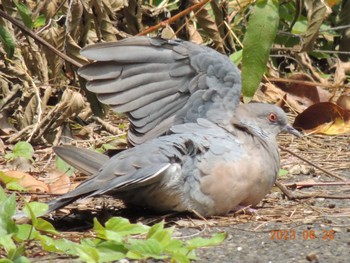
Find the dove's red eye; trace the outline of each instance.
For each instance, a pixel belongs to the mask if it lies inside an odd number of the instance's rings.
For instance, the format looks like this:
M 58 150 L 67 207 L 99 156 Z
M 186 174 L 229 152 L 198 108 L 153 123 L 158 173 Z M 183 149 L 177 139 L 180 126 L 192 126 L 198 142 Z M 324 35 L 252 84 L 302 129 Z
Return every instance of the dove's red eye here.
M 272 112 L 268 115 L 268 120 L 271 122 L 276 122 L 277 120 L 278 119 L 276 114 Z

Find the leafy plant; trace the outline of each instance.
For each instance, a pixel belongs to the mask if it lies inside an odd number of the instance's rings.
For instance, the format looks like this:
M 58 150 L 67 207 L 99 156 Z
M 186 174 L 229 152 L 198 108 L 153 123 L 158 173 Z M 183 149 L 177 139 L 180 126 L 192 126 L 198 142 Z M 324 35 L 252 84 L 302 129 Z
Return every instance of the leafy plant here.
M 269 58 L 270 50 L 275 39 L 279 22 L 279 14 L 278 10 L 279 6 L 279 1 L 275 0 L 266 0 L 268 1 L 259 0 L 253 8 L 247 27 L 247 31 L 244 37 L 243 43 L 242 74 L 242 90 L 243 96 L 250 98 L 253 96 L 257 88 L 266 69 L 266 65 Z
M 97 219 L 94 219 L 94 237 L 81 239 L 79 244 L 64 238 L 60 238 L 60 233 L 47 221 L 38 217 L 47 211 L 47 205 L 35 202 L 25 204 L 24 215 L 31 219 L 32 224 L 16 224 L 12 218 L 15 214 L 16 208 L 16 202 L 14 193 L 7 197 L 2 188 L 0 188 L 0 246 L 4 249 L 6 258 L 1 260 L 0 262 L 30 262 L 26 255 L 26 241 L 31 240 L 37 243 L 45 251 L 49 252 L 69 255 L 73 257 L 77 257 L 84 262 L 109 262 L 126 258 L 138 260 L 153 259 L 167 259 L 173 262 L 187 262 L 198 259 L 195 253 L 195 249 L 205 247 L 217 245 L 223 242 L 226 237 L 226 233 L 219 233 L 210 238 L 201 238 L 199 237 L 184 241 L 173 237 L 174 227 L 165 228 L 163 221 L 154 225 L 151 227 L 140 223 L 134 224 L 130 223 L 127 219 L 119 217 L 114 217 L 108 220 L 104 226 L 99 223 Z
M 23 157 L 29 160 L 33 161 L 33 156 L 34 150 L 32 146 L 32 145 L 27 142 L 23 141 L 20 141 L 16 143 L 13 149 L 12 153 L 9 153 L 5 155 L 5 159 L 9 160 L 13 160 L 20 157 Z

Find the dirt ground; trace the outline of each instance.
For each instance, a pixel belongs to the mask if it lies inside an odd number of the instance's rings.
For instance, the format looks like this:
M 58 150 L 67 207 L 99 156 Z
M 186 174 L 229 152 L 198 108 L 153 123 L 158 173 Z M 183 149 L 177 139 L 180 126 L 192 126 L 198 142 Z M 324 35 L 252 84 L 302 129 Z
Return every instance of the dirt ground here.
M 91 225 L 93 216 L 97 216 L 101 222 L 112 216 L 124 216 L 135 222 L 140 222 L 151 224 L 164 219 L 168 225 L 176 225 L 175 235 L 183 239 L 199 236 L 206 237 L 218 232 L 228 232 L 228 237 L 221 246 L 199 249 L 196 254 L 201 258 L 200 262 L 323 262 L 348 262 L 350 254 L 350 148 L 348 136 L 339 136 L 335 137 L 316 135 L 308 136 L 298 139 L 288 135 L 279 137 L 280 145 L 292 151 L 295 155 L 281 150 L 281 167 L 289 171 L 288 175 L 280 176 L 278 181 L 287 187 L 290 194 L 294 195 L 294 200 L 289 199 L 278 187 L 274 187 L 271 192 L 259 205 L 253 212 L 248 213 L 244 211 L 224 217 L 215 217 L 204 220 L 188 214 L 158 215 L 146 210 L 130 209 L 120 209 L 120 204 L 109 198 L 101 198 L 80 202 L 70 205 L 53 217 L 53 223 L 57 229 L 64 231 L 69 236 L 74 236 L 79 239 Z M 34 257 L 32 262 L 72 262 L 72 259 L 57 258 L 51 256 L 40 258 Z M 298 157 L 307 158 L 312 164 L 302 162 Z M 100 211 L 102 204 L 106 207 Z M 314 167 L 321 167 L 322 171 Z M 65 212 L 71 214 L 66 217 Z

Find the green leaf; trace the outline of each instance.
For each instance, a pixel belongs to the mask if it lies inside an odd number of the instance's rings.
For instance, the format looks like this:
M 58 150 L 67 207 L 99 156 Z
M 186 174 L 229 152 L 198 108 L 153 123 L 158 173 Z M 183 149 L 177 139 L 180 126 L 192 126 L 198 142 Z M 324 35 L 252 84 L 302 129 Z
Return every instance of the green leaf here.
M 7 199 L 7 196 L 5 192 L 1 186 L 0 187 L 0 203 L 1 203 Z M 0 170 L 0 175 L 3 174 L 5 174 L 1 171 Z
M 16 249 L 16 246 L 12 239 L 12 234 L 8 234 L 6 235 L 0 235 L 0 247 L 3 247 L 9 255 L 9 253 L 10 253 Z
M 127 250 L 123 244 L 117 243 L 113 241 L 104 241 L 97 245 L 96 247 L 98 251 L 100 259 L 102 259 L 104 263 L 105 262 L 109 262 L 116 261 L 122 259 L 126 257 Z
M 76 247 L 80 245 L 66 239 L 58 239 L 56 240 L 48 236 L 44 235 L 42 235 L 38 232 L 37 231 L 35 235 L 37 240 L 39 240 L 42 247 L 45 251 L 52 252 L 58 252 L 65 253 L 71 255 L 77 256 Z
M 165 251 L 169 254 L 170 254 L 172 259 L 174 259 L 178 262 L 187 262 L 190 260 L 194 260 L 198 259 L 196 256 L 194 251 L 185 246 L 184 242 L 181 241 L 176 239 L 172 239 L 165 248 Z
M 227 237 L 227 233 L 218 233 L 213 236 L 214 237 L 208 238 L 204 238 L 198 237 L 187 241 L 187 243 L 190 249 L 194 249 L 202 247 L 215 246 L 222 243 Z
M 171 243 L 171 238 L 175 228 L 173 227 L 168 228 L 164 228 L 164 221 L 162 221 L 152 226 L 149 231 L 147 235 L 147 239 L 154 239 L 161 243 L 165 248 L 166 245 L 167 247 L 170 241 Z
M 10 182 L 6 184 L 6 188 L 9 190 L 18 191 L 26 191 L 27 189 L 19 184 L 17 183 L 19 182 L 13 181 Z
M 35 219 L 32 219 L 43 215 L 48 211 L 48 204 L 44 203 L 36 202 L 29 202 L 31 203 L 26 203 L 26 204 L 23 210 L 24 213 L 33 220 Z M 33 221 L 33 225 L 35 226 L 36 222 L 34 223 Z M 36 219 L 35 221 L 37 221 Z
M 282 169 L 280 169 L 279 172 L 278 176 L 286 176 L 288 174 L 288 170 Z
M 35 236 L 37 231 L 35 229 L 32 225 L 26 224 L 18 224 L 17 226 L 18 230 L 14 237 L 16 241 L 20 241 L 29 240 L 33 239 Z
M 106 230 L 110 230 L 116 232 L 120 235 L 123 236 L 135 234 L 142 234 L 146 233 L 149 229 L 149 227 L 145 225 L 139 224 L 131 224 L 128 219 L 127 219 L 120 217 L 113 217 L 106 222 L 105 227 L 106 225 Z
M 7 30 L 6 28 L 0 25 L 0 40 L 3 44 L 4 46 L 4 50 L 5 50 L 8 57 L 11 58 L 13 57 L 15 49 L 15 42 L 12 36 Z
M 15 179 L 11 181 L 6 184 L 6 188 L 9 190 L 18 191 L 26 191 L 27 189 L 19 184 L 18 183 L 18 178 L 13 178 L 11 179 Z
M 86 245 L 77 245 L 76 248 L 77 254 L 79 257 L 79 259 L 85 262 L 91 263 L 100 262 L 100 259 L 98 251 L 95 247 L 93 247 Z
M 241 63 L 242 59 L 242 57 L 243 49 L 240 50 L 231 54 L 229 58 L 230 58 L 230 59 L 234 64 L 239 65 Z
M 13 250 L 12 251 L 10 255 L 9 253 L 9 257 L 14 261 L 12 262 L 29 262 L 28 259 L 22 256 L 24 254 L 25 250 L 25 248 L 23 244 L 20 245 L 20 246 Z M 21 261 L 24 260 L 26 261 Z
M 147 236 L 147 238 L 150 238 L 155 235 L 159 232 L 164 230 L 164 220 L 152 226 L 149 230 Z
M 33 29 L 33 22 L 31 16 L 31 11 L 29 7 L 22 3 L 20 3 L 14 0 L 15 1 L 13 1 L 16 6 L 19 13 L 25 26 L 29 28 L 29 29 Z
M 15 213 L 16 207 L 16 203 L 15 196 L 16 195 L 12 194 L 11 195 L 1 202 L 0 209 L 0 236 L 15 233 L 17 232 L 17 227 L 15 223 L 12 219 L 12 217 Z
M 269 57 L 270 50 L 276 35 L 279 22 L 279 16 L 278 12 L 279 4 L 279 0 L 258 0 L 255 5 L 249 19 L 243 42 L 242 77 L 242 93 L 244 97 L 252 97 L 259 85 L 262 77 L 265 71 L 267 62 Z
M 18 184 L 18 182 L 20 179 L 21 178 L 16 178 L 8 176 L 3 172 L 0 172 L 0 181 L 1 181 L 5 184 L 7 189 L 11 190 L 20 191 L 24 191 L 27 189 Z
M 130 245 L 126 247 L 130 248 L 129 249 L 129 251 L 126 256 L 132 259 L 143 259 L 151 257 L 155 259 L 164 259 L 168 257 L 164 255 L 162 255 L 164 251 L 164 247 L 157 240 L 153 239 L 142 240 L 134 239 L 129 239 Z
M 32 161 L 33 161 L 32 157 L 34 152 L 34 150 L 32 146 L 27 142 L 23 141 L 19 141 L 21 142 L 16 143 L 13 149 L 12 153 L 7 154 L 5 155 L 5 159 L 9 160 L 13 160 L 19 157 L 23 157 Z
M 75 172 L 76 169 L 75 168 L 71 166 L 67 163 L 57 156 L 56 156 L 55 160 L 55 164 L 58 170 L 64 173 L 65 173 L 70 176 L 71 175 Z
M 12 262 L 17 263 L 31 263 L 31 261 L 27 258 L 23 256 L 20 256 L 18 257 Z
M 44 14 L 39 15 L 34 21 L 33 26 L 35 28 L 42 27 L 46 25 L 46 18 Z
M 59 232 L 57 232 L 51 223 L 41 218 L 38 218 L 36 223 L 35 228 L 38 230 L 44 231 L 52 234 L 59 234 Z
M 170 262 L 177 262 L 186 263 L 190 263 L 190 259 L 187 255 L 182 253 L 177 252 L 173 254 L 172 255 L 172 261 Z

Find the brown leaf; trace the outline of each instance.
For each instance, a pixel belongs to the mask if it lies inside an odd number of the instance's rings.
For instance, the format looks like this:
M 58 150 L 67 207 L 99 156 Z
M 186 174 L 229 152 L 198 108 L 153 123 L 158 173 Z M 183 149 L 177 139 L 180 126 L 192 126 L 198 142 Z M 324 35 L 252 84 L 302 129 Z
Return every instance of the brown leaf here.
M 313 82 L 313 79 L 309 75 L 302 73 L 296 73 L 289 76 L 290 82 L 274 80 L 273 83 L 290 96 L 292 96 L 298 103 L 306 108 L 316 103 L 329 101 L 331 95 L 328 91 L 316 86 L 311 86 L 306 83 Z
M 292 95 L 288 94 L 279 88 L 277 87 L 272 83 L 264 83 L 255 93 L 253 99 L 255 101 L 260 102 L 271 103 L 276 104 L 283 108 L 287 105 L 291 107 L 294 111 L 299 112 L 301 112 L 306 109 L 306 106 L 302 105 L 298 99 L 298 98 Z
M 315 133 L 331 135 L 335 135 L 350 132 L 350 112 L 335 104 L 330 102 L 323 102 L 312 105 L 303 112 L 297 116 L 293 125 L 296 128 L 301 129 L 307 132 L 311 133 Z
M 215 49 L 216 50 L 221 53 L 225 53 L 224 42 L 220 34 L 218 27 L 216 23 L 212 17 L 208 8 L 204 6 L 204 7 L 195 12 L 194 14 L 196 18 L 197 22 L 203 30 L 207 33 L 209 37 L 213 40 Z M 200 2 L 197 0 L 191 0 L 190 3 L 192 4 L 196 4 Z
M 341 95 L 338 99 L 336 103 L 336 104 L 345 109 L 349 111 L 350 111 L 350 95 Z
M 29 174 L 23 172 L 17 171 L 6 171 L 5 174 L 6 176 L 19 179 L 17 182 L 18 184 L 32 192 L 49 192 L 49 189 L 47 185 L 43 182 L 36 179 L 32 176 Z
M 301 51 L 311 51 L 313 46 L 314 42 L 318 36 L 319 30 L 323 22 L 328 16 L 332 11 L 331 10 L 324 1 L 318 0 L 306 0 L 305 4 L 307 11 L 308 24 L 306 32 L 304 34 L 303 40 L 303 44 L 301 48 Z
M 350 72 L 350 62 L 344 62 L 339 59 L 337 59 L 336 64 L 336 70 L 334 76 L 334 83 L 339 86 L 344 85 L 345 82 L 347 78 L 347 74 L 349 74 Z
M 52 182 L 48 185 L 49 192 L 53 194 L 64 194 L 70 191 L 71 189 L 71 182 L 69 177 L 67 174 L 60 172 L 57 170 L 51 170 L 53 171 L 49 171 L 47 174 Z

